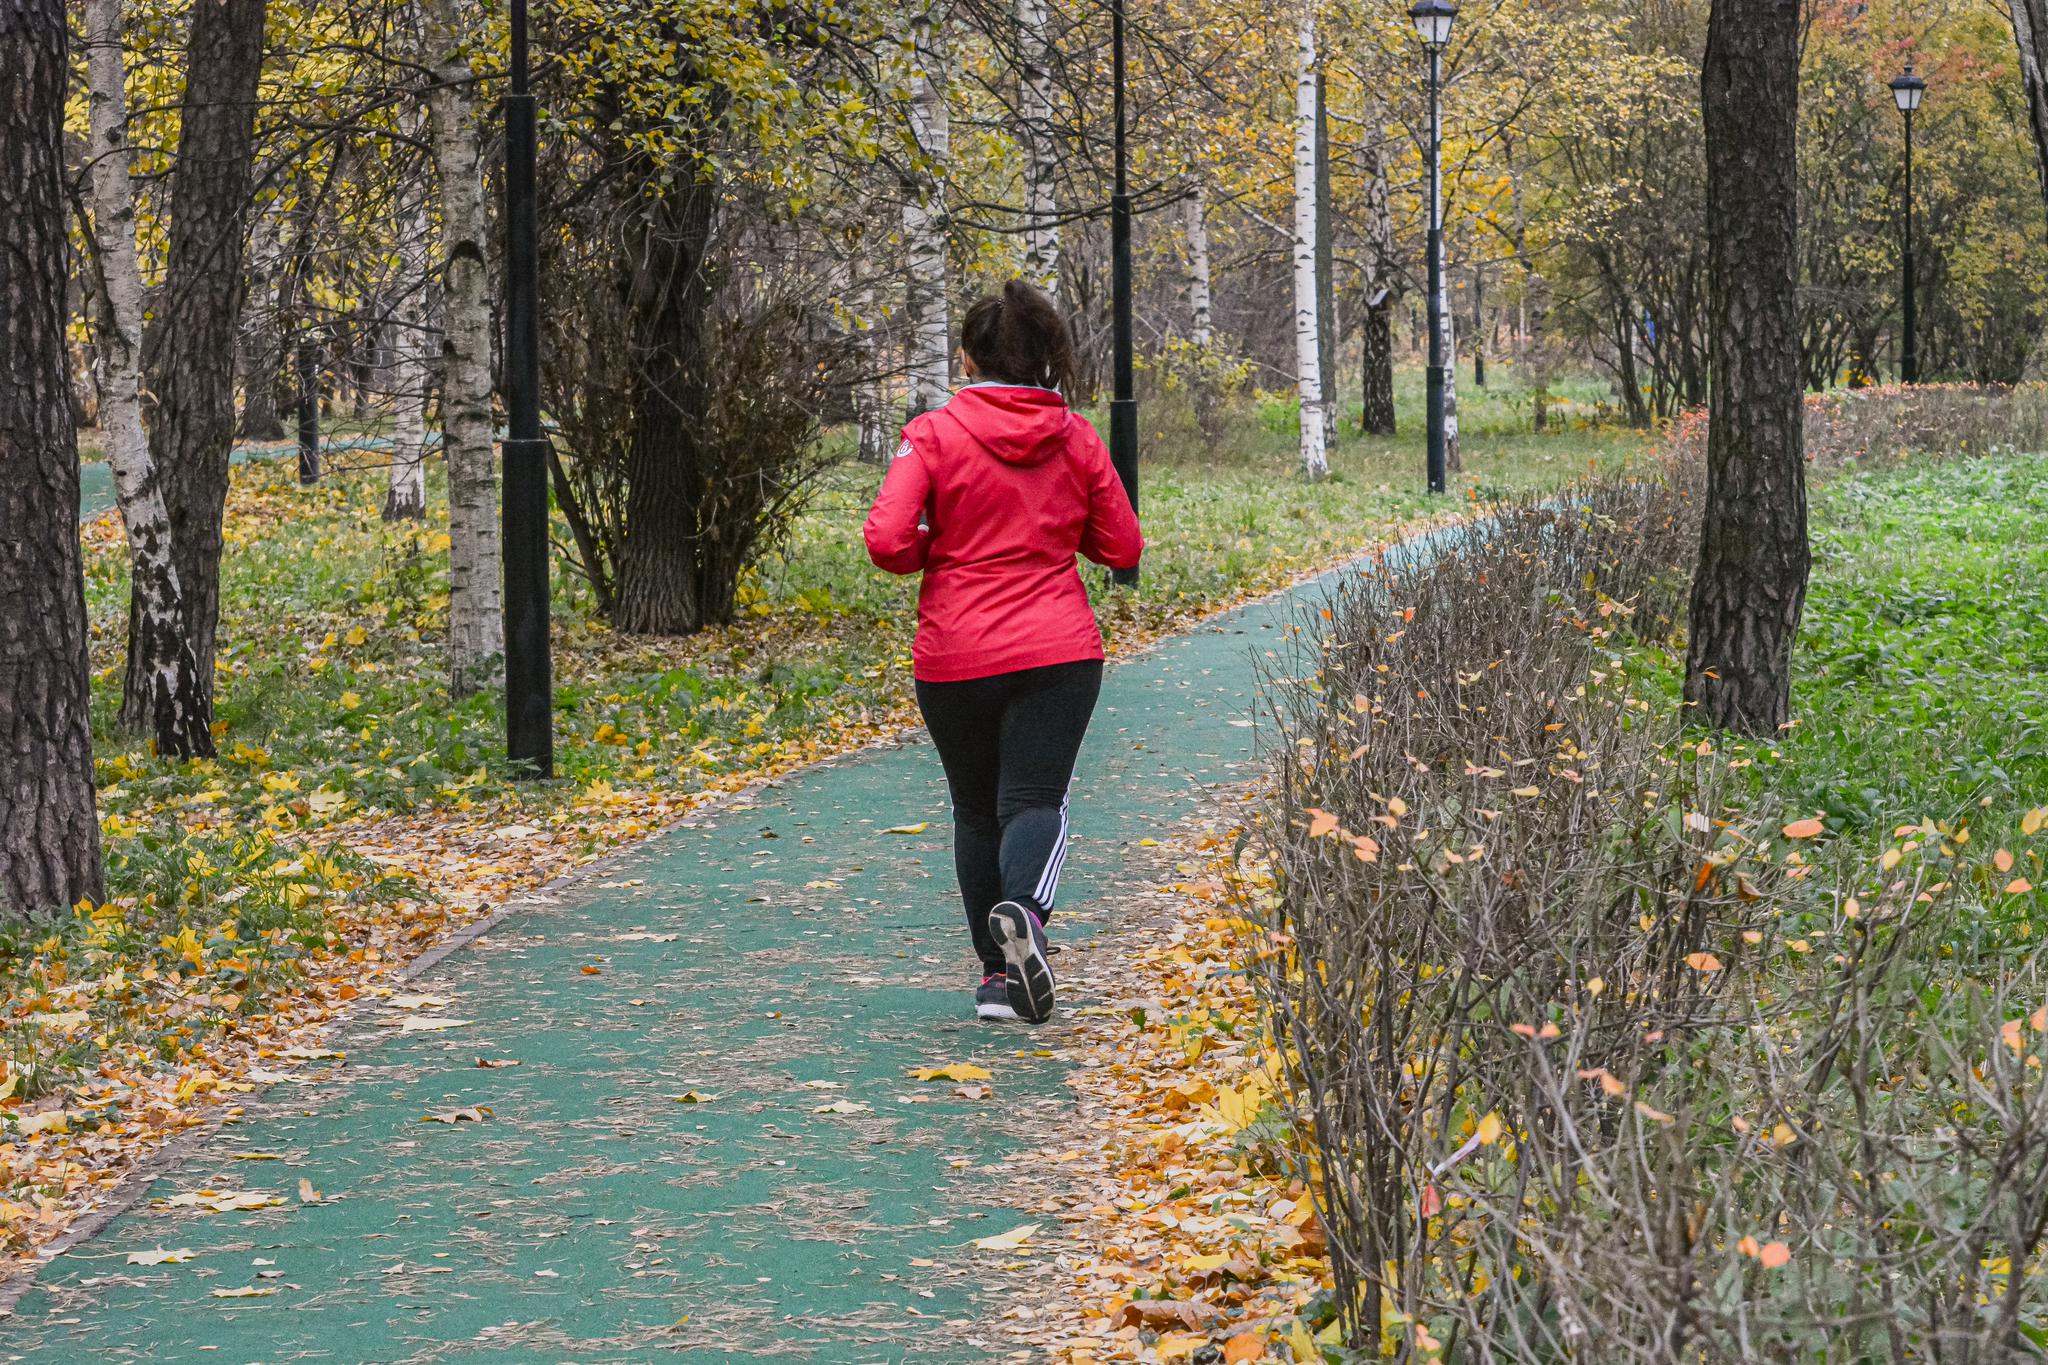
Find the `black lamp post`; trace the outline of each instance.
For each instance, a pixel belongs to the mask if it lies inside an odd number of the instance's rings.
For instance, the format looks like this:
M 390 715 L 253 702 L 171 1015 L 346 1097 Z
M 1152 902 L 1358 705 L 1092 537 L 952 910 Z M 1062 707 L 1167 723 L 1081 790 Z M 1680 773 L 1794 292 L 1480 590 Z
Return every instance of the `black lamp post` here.
M 1895 101 L 1904 118 L 1904 140 L 1905 158 L 1903 235 L 1901 381 L 1906 384 L 1918 383 L 1919 377 L 1917 348 L 1913 216 L 1913 116 L 1919 107 L 1926 88 L 1925 80 L 1916 75 L 1909 59 L 1902 74 L 1889 83 Z
M 1131 232 L 1132 216 L 1128 184 L 1126 113 L 1125 0 L 1112 0 L 1112 27 L 1114 184 L 1111 202 L 1113 334 L 1113 392 L 1110 415 L 1110 457 L 1135 512 L 1139 501 L 1137 457 L 1138 439 L 1137 408 L 1134 393 Z M 1138 570 L 1112 570 L 1112 581 L 1121 586 L 1134 586 L 1138 581 Z
M 1429 492 L 1440 494 L 1446 491 L 1446 365 L 1451 363 L 1444 349 L 1444 285 L 1440 99 L 1441 55 L 1449 40 L 1458 8 L 1451 0 L 1418 0 L 1409 13 L 1428 54 L 1428 144 L 1427 148 L 1428 202 L 1428 314 L 1429 344 L 1426 389 L 1427 415 L 1427 472 Z
M 509 436 L 503 442 L 502 537 L 507 753 L 516 770 L 524 777 L 547 778 L 553 776 L 552 697 L 549 619 L 548 446 L 539 418 L 537 306 L 538 260 L 535 191 L 536 109 L 528 87 L 527 2 L 510 0 L 511 50 L 510 90 L 505 103 L 505 207 L 506 235 L 504 377 Z

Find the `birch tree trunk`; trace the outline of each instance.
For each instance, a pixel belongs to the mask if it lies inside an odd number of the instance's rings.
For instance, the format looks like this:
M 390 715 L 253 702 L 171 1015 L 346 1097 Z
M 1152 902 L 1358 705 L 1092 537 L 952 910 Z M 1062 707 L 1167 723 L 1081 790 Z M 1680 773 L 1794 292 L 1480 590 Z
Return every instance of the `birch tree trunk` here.
M 1305 477 L 1318 481 L 1328 473 L 1327 443 L 1321 365 L 1322 321 L 1319 308 L 1317 131 L 1318 69 L 1314 12 L 1312 7 L 1301 16 L 1297 33 L 1294 168 L 1294 237 L 1293 246 L 1295 325 L 1300 407 L 1300 454 Z
M 1190 338 L 1195 346 L 1207 350 L 1213 343 L 1213 309 L 1211 252 L 1206 220 L 1208 206 L 1206 186 L 1198 181 L 1192 193 L 1185 201 L 1185 228 L 1188 251 L 1188 288 L 1190 311 Z
M 250 233 L 250 297 L 245 308 L 241 335 L 244 399 L 239 433 L 244 440 L 279 441 L 286 435 L 276 399 L 283 352 L 279 329 L 280 249 L 276 211 L 267 205 L 255 208 Z
M 388 491 L 382 514 L 385 521 L 423 520 L 426 512 L 425 462 L 426 446 L 425 414 L 431 387 L 431 373 L 426 357 L 428 329 L 425 255 L 428 229 L 423 203 L 416 197 L 408 208 L 403 229 L 406 241 L 400 252 L 399 300 L 393 321 L 392 355 L 396 381 L 394 419 Z
M 1707 174 L 1707 230 L 1712 298 L 1712 387 L 1701 551 L 1690 600 L 1685 700 L 1701 721 L 1716 728 L 1759 737 L 1773 736 L 1789 715 L 1792 650 L 1803 609 L 1809 571 L 1798 304 L 1797 137 L 1801 23 L 1799 0 L 1712 0 L 1702 81 Z
M 1027 213 L 1024 276 L 1056 297 L 1059 283 L 1059 244 L 1055 176 L 1057 161 L 1053 117 L 1048 4 L 1043 0 L 1017 0 L 1021 133 L 1025 156 L 1025 200 Z
M 1337 438 L 1341 388 L 1337 365 L 1338 317 L 1335 283 L 1333 188 L 1329 136 L 1326 71 L 1319 65 L 1315 83 L 1316 229 L 1316 261 L 1319 368 L 1324 397 L 1323 414 L 1326 447 L 1334 444 Z
M 1371 180 L 1367 190 L 1367 238 L 1362 255 L 1364 266 L 1364 305 L 1361 346 L 1363 360 L 1361 428 L 1364 433 L 1393 436 L 1397 428 L 1393 382 L 1392 314 L 1398 300 L 1393 267 L 1393 234 L 1390 200 L 1381 150 L 1376 144 L 1367 155 Z
M 2009 0 L 2027 104 L 2029 126 L 2036 153 L 2037 171 L 2044 198 L 2048 200 L 2048 0 Z
M 913 15 L 909 123 L 917 157 L 906 183 L 903 226 L 908 256 L 906 311 L 909 330 L 909 417 L 941 406 L 949 399 L 951 354 L 949 327 L 945 171 L 951 156 L 942 14 L 935 6 Z
M 213 756 L 209 692 L 200 686 L 189 630 L 189 613 L 174 555 L 170 518 L 143 422 L 141 364 L 144 295 L 135 239 L 135 210 L 126 139 L 125 75 L 120 0 L 85 0 L 93 232 L 103 279 L 101 424 L 130 550 L 134 608 L 132 622 L 152 667 L 144 678 L 137 720 L 147 722 L 160 754 L 182 758 Z
M 489 232 L 474 111 L 473 72 L 465 45 L 466 25 L 459 19 L 457 0 L 422 0 L 433 76 L 426 98 L 439 195 L 440 231 L 436 261 L 442 292 L 442 450 L 447 467 L 450 527 L 450 615 L 448 659 L 450 694 L 459 698 L 496 684 L 504 650 L 500 576 L 499 505 L 492 419 L 492 326 L 487 247 Z
M 857 456 L 861 462 L 879 467 L 885 464 L 891 452 L 891 433 L 887 419 L 887 405 L 883 381 L 883 363 L 878 338 L 878 310 L 873 286 L 863 284 L 856 294 L 858 316 L 853 319 L 859 350 L 859 372 L 854 382 L 853 395 L 858 436 Z M 859 270 L 858 261 L 852 267 Z
M 1446 358 L 1444 396 L 1445 418 L 1446 466 L 1447 472 L 1462 472 L 1458 417 L 1457 361 L 1457 346 L 1455 318 L 1449 306 L 1446 285 L 1446 294 L 1441 312 L 1445 354 Z
M 1189 338 L 1194 350 L 1189 375 L 1191 405 L 1198 428 L 1212 443 L 1222 439 L 1220 379 L 1214 349 L 1212 275 L 1211 251 L 1206 222 L 1208 204 L 1206 186 L 1198 179 L 1184 204 L 1187 257 L 1187 288 L 1190 312 Z
M 104 897 L 89 714 L 87 627 L 78 523 L 79 482 L 75 426 L 65 344 L 67 251 L 63 123 L 69 75 L 67 14 L 63 0 L 13 0 L 0 8 L 0 183 L 7 197 L 0 213 L 0 920 L 66 916 L 77 901 Z
M 153 326 L 143 337 L 143 365 L 151 405 L 148 433 L 171 523 L 171 551 L 186 600 L 189 641 L 205 712 L 211 714 L 223 522 L 235 428 L 235 346 L 244 285 L 243 268 L 257 94 L 264 48 L 267 0 L 213 0 L 193 7 L 186 45 L 186 75 L 171 196 L 165 280 Z M 151 653 L 156 637 L 142 628 L 139 584 L 131 596 L 129 644 L 122 708 L 123 720 L 138 726 L 149 717 L 163 660 Z

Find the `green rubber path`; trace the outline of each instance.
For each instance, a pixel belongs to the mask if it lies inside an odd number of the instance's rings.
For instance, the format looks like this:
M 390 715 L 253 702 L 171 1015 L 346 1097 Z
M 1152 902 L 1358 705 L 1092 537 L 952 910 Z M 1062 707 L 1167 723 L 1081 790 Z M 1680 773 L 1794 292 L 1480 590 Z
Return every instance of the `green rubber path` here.
M 340 1040 L 345 1063 L 302 1062 L 303 1083 L 274 1085 L 95 1238 L 54 1259 L 0 1327 L 0 1360 L 70 1365 L 92 1362 L 578 1362 L 755 1359 L 834 1362 L 985 1361 L 1015 1349 L 967 1268 L 990 1259 L 966 1244 L 1028 1220 L 1004 1205 L 1000 1163 L 1030 1140 L 1034 1112 L 1065 1104 L 1062 1065 L 1032 1053 L 1031 1029 L 974 1022 L 969 999 L 977 972 L 956 904 L 940 764 L 921 738 L 794 774 L 740 807 L 708 812 L 533 904 L 419 978 L 411 989 L 451 997 L 441 1014 L 473 1022 L 446 1031 L 402 1033 L 370 1017 Z M 1084 936 L 1113 919 L 1127 849 L 1187 813 L 1206 791 L 1251 777 L 1253 656 L 1276 642 L 1316 584 L 1221 619 L 1111 670 L 1082 758 L 1053 938 Z M 995 1073 L 995 1099 L 975 1102 L 905 1076 L 911 1066 L 976 1060 Z M 274 1191 L 285 1205 L 222 1214 L 153 1203 L 195 1189 Z M 475 1105 L 494 1111 L 483 1123 L 423 1123 L 422 1115 Z M 191 1248 L 182 1263 L 127 1265 L 130 1251 Z M 519 1067 L 479 1069 L 478 1057 L 518 1059 Z M 245 1287 L 275 1291 L 261 1297 L 213 1297 Z M 325 1199 L 301 1205 L 302 1177 Z M 885 831 L 927 820 L 914 837 Z

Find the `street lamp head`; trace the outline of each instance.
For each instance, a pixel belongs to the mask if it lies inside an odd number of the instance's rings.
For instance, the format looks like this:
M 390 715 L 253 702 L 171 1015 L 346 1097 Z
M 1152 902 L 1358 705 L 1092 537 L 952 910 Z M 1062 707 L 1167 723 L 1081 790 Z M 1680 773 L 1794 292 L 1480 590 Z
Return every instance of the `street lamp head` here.
M 1457 14 L 1457 5 L 1450 0 L 1418 0 L 1409 11 L 1411 19 L 1425 46 L 1434 49 L 1440 49 L 1448 44 L 1453 24 Z
M 1909 59 L 1902 74 L 1888 83 L 1898 108 L 1904 113 L 1910 114 L 1919 108 L 1927 83 L 1915 74 L 1912 63 Z

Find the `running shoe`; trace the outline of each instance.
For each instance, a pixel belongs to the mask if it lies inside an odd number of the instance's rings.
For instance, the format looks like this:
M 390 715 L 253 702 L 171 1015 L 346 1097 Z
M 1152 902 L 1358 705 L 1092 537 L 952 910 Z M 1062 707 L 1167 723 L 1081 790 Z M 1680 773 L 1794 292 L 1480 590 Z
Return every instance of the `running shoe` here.
M 1013 1020 L 1018 1017 L 1016 1011 L 1010 1006 L 1005 972 L 996 972 L 984 976 L 976 992 L 975 1003 L 977 1017 L 983 1019 Z
M 989 912 L 989 929 L 1004 956 L 1007 1000 L 1016 1016 L 1028 1022 L 1042 1023 L 1052 1015 L 1054 1004 L 1054 979 L 1047 957 L 1047 940 L 1037 913 L 1014 901 L 1003 901 Z

